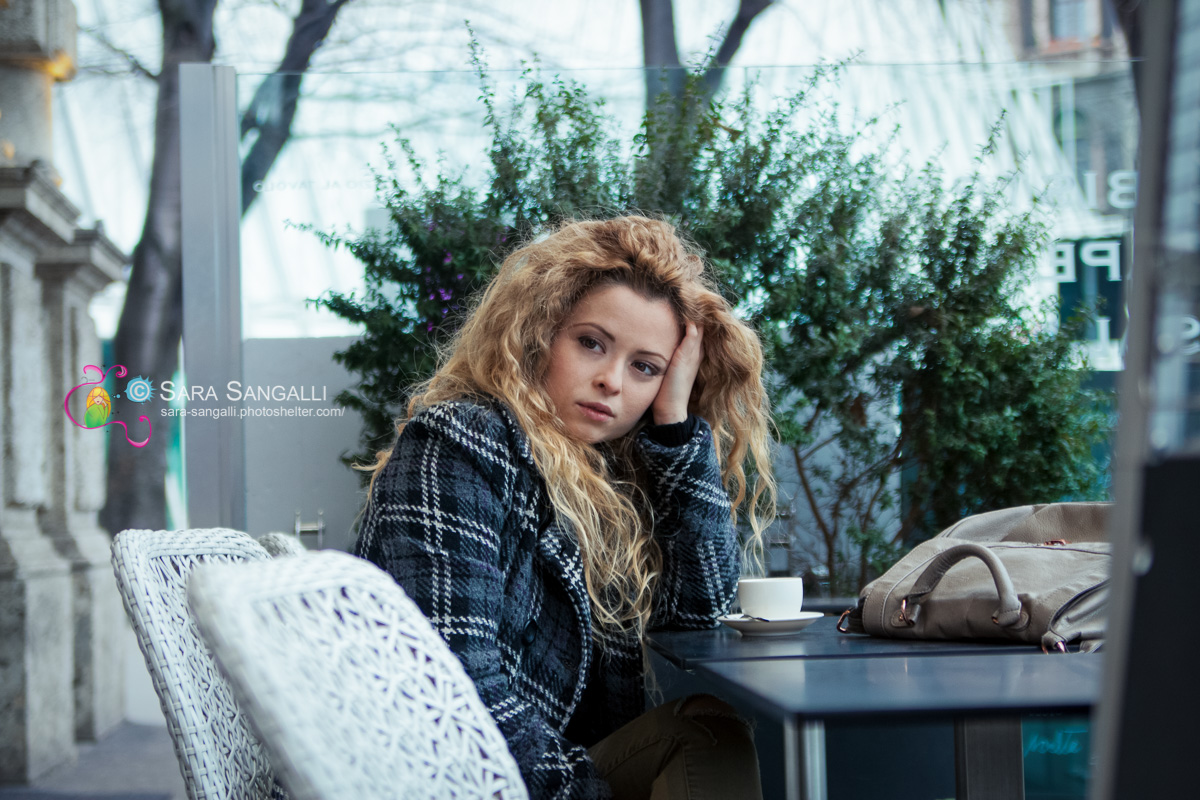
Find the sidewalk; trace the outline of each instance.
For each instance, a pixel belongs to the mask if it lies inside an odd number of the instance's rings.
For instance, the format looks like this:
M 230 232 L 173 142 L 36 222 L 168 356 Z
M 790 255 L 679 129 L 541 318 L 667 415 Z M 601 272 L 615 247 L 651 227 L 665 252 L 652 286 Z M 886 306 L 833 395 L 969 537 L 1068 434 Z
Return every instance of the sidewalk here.
M 78 744 L 78 759 L 73 763 L 60 767 L 29 786 L 0 786 L 0 800 L 188 800 L 182 776 L 165 726 L 124 722 L 97 743 Z
M 132 629 L 127 626 L 122 630 L 121 648 L 125 651 L 125 720 L 96 743 L 77 743 L 77 760 L 57 768 L 31 785 L 0 785 L 0 800 L 188 800 L 183 781 L 156 694 Z

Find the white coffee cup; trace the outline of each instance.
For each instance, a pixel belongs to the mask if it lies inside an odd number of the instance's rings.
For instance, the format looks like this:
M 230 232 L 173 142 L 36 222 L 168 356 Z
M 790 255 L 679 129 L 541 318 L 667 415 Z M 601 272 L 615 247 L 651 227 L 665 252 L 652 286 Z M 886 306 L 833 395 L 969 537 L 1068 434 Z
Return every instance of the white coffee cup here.
M 744 614 L 768 620 L 784 620 L 798 618 L 802 609 L 804 593 L 803 579 L 799 577 L 776 577 L 774 578 L 744 578 L 739 581 L 737 588 L 739 603 Z

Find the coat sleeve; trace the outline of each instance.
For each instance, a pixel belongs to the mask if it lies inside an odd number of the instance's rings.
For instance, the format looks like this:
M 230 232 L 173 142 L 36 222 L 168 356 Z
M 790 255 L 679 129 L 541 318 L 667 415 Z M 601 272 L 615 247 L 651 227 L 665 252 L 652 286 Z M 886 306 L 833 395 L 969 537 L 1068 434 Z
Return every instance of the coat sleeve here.
M 609 798 L 609 785 L 597 776 L 585 749 L 567 741 L 535 708 L 513 691 L 502 665 L 499 631 L 505 593 L 501 538 L 512 523 L 514 489 L 518 471 L 508 431 L 495 412 L 478 406 L 444 405 L 427 410 L 407 423 L 384 470 L 378 475 L 354 551 L 387 571 L 419 606 L 459 658 L 505 738 L 532 798 Z
M 740 568 L 740 558 L 729 498 L 723 486 L 710 427 L 703 419 L 698 419 L 693 434 L 682 444 L 670 446 L 656 441 L 645 431 L 639 433 L 637 442 L 648 476 L 648 494 L 655 518 L 654 533 L 662 549 L 663 568 L 655 596 L 651 627 L 689 629 L 715 627 L 717 618 L 731 609 Z

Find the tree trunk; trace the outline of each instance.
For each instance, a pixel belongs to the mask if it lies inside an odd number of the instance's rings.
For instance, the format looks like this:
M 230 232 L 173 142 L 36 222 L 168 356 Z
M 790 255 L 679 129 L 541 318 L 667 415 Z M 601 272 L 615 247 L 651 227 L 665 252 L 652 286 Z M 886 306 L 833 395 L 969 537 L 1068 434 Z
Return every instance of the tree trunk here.
M 661 93 L 666 92 L 675 97 L 681 96 L 684 84 L 684 70 L 680 61 L 676 41 L 673 7 L 673 0 L 640 0 L 643 34 L 643 54 L 646 107 L 651 108 Z
M 657 97 L 664 91 L 677 98 L 682 95 L 685 83 L 686 71 L 680 60 L 676 41 L 673 0 L 640 0 L 643 31 L 643 50 L 645 73 L 646 109 L 654 107 Z M 711 62 L 707 64 L 702 78 L 705 89 L 705 99 L 711 99 L 721 86 L 726 68 L 740 47 L 745 34 L 753 22 L 775 0 L 741 0 L 737 12 Z
M 293 22 L 293 28 L 282 59 L 277 69 L 261 83 L 241 119 L 240 138 L 244 141 L 254 131 L 258 135 L 241 165 L 241 213 L 243 218 L 258 195 L 256 187 L 266 176 L 290 136 L 303 76 L 315 51 L 323 42 L 341 8 L 348 0 L 304 0 L 300 11 Z
M 213 16 L 217 0 L 159 0 L 163 31 L 163 63 L 157 79 L 155 142 L 146 216 L 140 241 L 135 248 L 129 284 L 113 346 L 113 363 L 126 366 L 129 377 L 142 376 L 150 378 L 157 389 L 163 380 L 171 380 L 178 365 L 178 352 L 182 328 L 179 64 L 211 62 L 215 49 Z M 129 527 L 160 529 L 166 527 L 166 456 L 172 418 L 160 416 L 159 409 L 165 405 L 156 391 L 156 399 L 144 407 L 152 426 L 151 440 L 143 449 L 131 448 L 122 436 L 108 436 L 107 500 L 99 519 L 112 534 Z
M 178 65 L 185 63 L 211 63 L 215 48 L 213 17 L 218 0 L 159 0 L 163 31 L 163 62 L 158 78 L 155 143 L 146 219 L 140 241 L 134 250 L 132 272 L 114 343 L 113 362 L 126 366 L 130 376 L 148 376 L 156 388 L 175 375 L 182 332 L 181 219 L 179 88 Z M 258 136 L 242 164 L 242 212 L 243 217 L 257 195 L 253 185 L 264 179 L 290 135 L 303 73 L 329 31 L 339 10 L 348 0 L 303 0 L 280 65 L 256 92 L 241 122 L 242 139 L 257 131 Z M 151 442 L 142 449 L 131 448 L 122 437 L 110 436 L 108 447 L 107 500 L 100 516 L 101 524 L 113 534 L 130 527 L 159 529 L 167 526 L 165 484 L 168 442 L 176 419 L 158 413 L 166 404 L 158 397 L 144 408 L 152 424 Z

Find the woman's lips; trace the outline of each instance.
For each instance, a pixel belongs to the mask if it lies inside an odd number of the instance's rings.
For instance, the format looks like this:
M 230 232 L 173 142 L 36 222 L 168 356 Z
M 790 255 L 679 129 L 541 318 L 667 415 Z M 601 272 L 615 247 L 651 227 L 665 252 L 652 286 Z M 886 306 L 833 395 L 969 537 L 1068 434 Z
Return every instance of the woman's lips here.
M 606 406 L 602 404 L 584 403 L 579 403 L 578 405 L 585 416 L 590 420 L 600 422 L 609 420 L 614 416 L 611 410 Z

